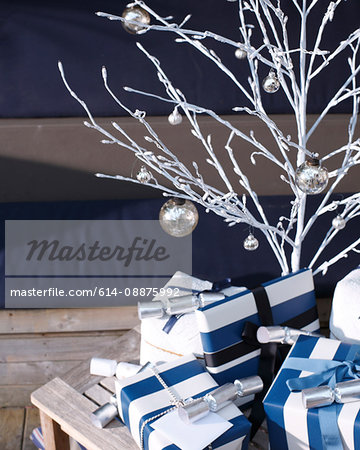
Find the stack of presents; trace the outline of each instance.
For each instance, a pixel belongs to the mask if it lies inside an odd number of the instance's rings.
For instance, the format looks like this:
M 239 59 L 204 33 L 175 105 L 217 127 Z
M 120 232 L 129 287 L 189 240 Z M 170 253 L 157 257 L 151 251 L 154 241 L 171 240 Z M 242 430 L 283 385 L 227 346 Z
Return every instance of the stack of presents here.
M 109 403 L 92 414 L 93 424 L 102 428 L 117 415 L 127 426 L 140 449 L 170 449 L 194 450 L 211 449 L 245 449 L 263 421 L 267 421 L 271 449 L 360 449 L 360 299 L 360 267 L 337 284 L 330 325 L 331 339 L 320 336 L 312 272 L 306 269 L 269 282 L 253 290 L 235 285 L 230 279 L 214 284 L 177 272 L 153 301 L 140 303 L 138 307 L 141 320 L 141 344 L 140 365 L 92 358 L 91 370 L 95 374 L 112 375 L 116 372 L 116 394 Z

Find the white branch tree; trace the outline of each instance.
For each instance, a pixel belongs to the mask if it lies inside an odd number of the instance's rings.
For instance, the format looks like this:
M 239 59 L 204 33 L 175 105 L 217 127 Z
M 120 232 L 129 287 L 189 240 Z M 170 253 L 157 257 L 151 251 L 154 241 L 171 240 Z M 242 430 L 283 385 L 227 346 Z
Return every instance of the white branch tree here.
M 312 47 L 308 49 L 307 34 L 308 17 L 316 4 L 325 4 L 324 0 L 291 0 L 300 21 L 299 48 L 290 48 L 288 36 L 288 20 L 281 8 L 281 0 L 238 0 L 239 28 L 241 36 L 241 43 L 232 40 L 209 31 L 199 31 L 186 28 L 190 15 L 179 24 L 173 22 L 173 17 L 161 17 L 142 0 L 135 0 L 131 5 L 143 8 L 151 16 L 151 25 L 142 24 L 141 34 L 153 31 L 175 33 L 176 42 L 188 44 L 214 63 L 234 84 L 242 92 L 246 106 L 234 106 L 233 110 L 254 116 L 267 126 L 278 149 L 276 155 L 268 149 L 268 143 L 258 141 L 253 132 L 246 134 L 213 111 L 188 102 L 184 94 L 171 81 L 162 68 L 159 61 L 138 43 L 138 47 L 153 64 L 164 90 L 164 96 L 125 87 L 126 91 L 152 97 L 171 104 L 174 109 L 186 116 L 193 134 L 201 143 L 205 153 L 198 154 L 190 167 L 186 166 L 162 140 L 147 121 L 145 112 L 137 110 L 133 112 L 117 97 L 109 86 L 106 68 L 101 69 L 105 88 L 120 108 L 144 126 L 146 146 L 140 145 L 116 123 L 112 123 L 114 131 L 110 132 L 98 125 L 84 101 L 80 99 L 67 83 L 61 62 L 59 68 L 64 82 L 69 92 L 83 107 L 90 119 L 84 124 L 104 135 L 103 144 L 115 144 L 133 153 L 149 170 L 151 178 L 147 184 L 161 190 L 167 196 L 174 196 L 195 202 L 222 217 L 230 225 L 245 223 L 264 234 L 281 268 L 282 275 L 299 269 L 302 244 L 316 220 L 324 214 L 328 214 L 330 227 L 318 249 L 314 249 L 314 255 L 308 265 L 315 273 L 326 273 L 328 267 L 356 249 L 360 242 L 360 238 L 327 261 L 319 265 L 318 261 L 324 250 L 339 232 L 331 223 L 335 210 L 341 210 L 340 216 L 348 222 L 360 215 L 360 193 L 335 201 L 331 200 L 331 195 L 352 167 L 360 164 L 360 141 L 355 135 L 359 109 L 360 89 L 358 83 L 359 65 L 360 28 L 353 32 L 333 50 L 329 51 L 321 49 L 324 30 L 332 20 L 336 9 L 344 0 L 329 1 Z M 249 156 L 254 165 L 257 154 L 263 156 L 282 170 L 281 180 L 288 184 L 294 197 L 291 203 L 289 217 L 280 217 L 276 224 L 270 224 L 257 195 L 239 163 L 239 156 L 232 146 L 233 137 L 240 137 L 255 149 Z M 329 173 L 329 188 L 313 215 L 306 222 L 305 217 L 307 195 L 298 188 L 296 182 L 296 170 L 307 158 L 319 158 L 322 163 L 336 156 L 341 156 L 342 162 L 339 168 Z M 347 60 L 349 72 L 345 81 L 339 83 L 339 87 L 311 127 L 307 127 L 307 101 L 311 83 L 332 61 L 346 50 L 350 55 Z M 328 154 L 319 156 L 308 148 L 309 139 L 331 109 L 348 98 L 352 100 L 352 110 L 349 121 L 347 142 L 339 149 L 331 149 Z M 297 128 L 297 139 L 293 140 L 281 131 L 265 110 L 262 99 L 263 93 L 258 71 L 260 64 L 267 66 L 276 76 L 294 114 Z M 209 116 L 228 130 L 229 135 L 225 148 L 241 187 L 246 194 L 239 194 L 219 160 L 210 135 L 204 136 L 198 121 L 200 115 Z M 213 40 L 246 52 L 249 73 L 248 84 L 242 83 L 209 46 Z M 223 186 L 222 190 L 206 183 L 206 179 L 200 172 L 197 161 L 201 158 L 216 169 Z M 96 176 L 139 183 L 137 179 L 120 175 L 97 174 Z M 260 46 L 253 46 L 253 28 L 260 30 L 263 41 Z M 124 22 L 124 17 L 98 12 L 98 16 Z M 164 177 L 174 186 L 170 188 L 159 183 L 157 179 L 158 174 Z M 292 163 L 291 152 L 296 153 L 296 167 Z M 255 216 L 248 206 L 249 201 L 257 212 Z M 129 20 L 130 25 L 138 23 Z

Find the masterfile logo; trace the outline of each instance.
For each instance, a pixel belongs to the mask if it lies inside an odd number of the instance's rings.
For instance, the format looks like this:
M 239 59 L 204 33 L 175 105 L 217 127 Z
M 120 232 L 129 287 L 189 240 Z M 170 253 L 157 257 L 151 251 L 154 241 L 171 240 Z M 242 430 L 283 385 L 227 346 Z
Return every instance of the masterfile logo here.
M 8 220 L 5 224 L 5 273 L 6 307 L 51 307 L 110 306 L 122 304 L 134 304 L 140 300 L 148 300 L 152 298 L 152 289 L 161 288 L 177 270 L 192 274 L 192 237 L 175 238 L 166 234 L 157 221 L 96 220 L 90 221 Z M 78 290 L 89 291 L 88 295 L 81 299 L 72 294 Z M 143 292 L 146 287 L 149 298 L 135 298 L 138 292 Z M 9 298 L 10 289 L 17 294 L 15 298 Z M 64 291 L 56 300 L 54 292 Z M 31 297 L 31 302 L 23 300 L 19 297 Z M 118 294 L 127 292 L 126 298 Z M 34 303 L 37 297 L 42 298 Z
M 50 262 L 55 260 L 64 261 L 70 261 L 75 259 L 77 261 L 108 261 L 112 259 L 118 261 L 123 261 L 124 266 L 128 267 L 134 260 L 139 261 L 150 261 L 159 262 L 171 258 L 164 246 L 157 246 L 156 239 L 153 239 L 149 242 L 141 237 L 136 236 L 129 247 L 124 247 L 117 245 L 113 247 L 105 246 L 101 246 L 100 242 L 96 241 L 92 244 L 82 243 L 77 247 L 62 243 L 58 240 L 54 240 L 50 241 L 46 240 L 39 241 L 34 239 L 26 244 L 31 248 L 25 260 L 30 261 L 34 259 L 40 261 L 46 259 Z

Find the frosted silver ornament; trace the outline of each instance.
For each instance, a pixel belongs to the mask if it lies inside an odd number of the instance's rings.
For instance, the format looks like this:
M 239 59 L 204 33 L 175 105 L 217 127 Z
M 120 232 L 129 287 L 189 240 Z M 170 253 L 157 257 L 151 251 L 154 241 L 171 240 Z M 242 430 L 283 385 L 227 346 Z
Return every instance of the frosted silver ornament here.
M 321 166 L 318 159 L 310 159 L 301 164 L 297 169 L 295 179 L 296 184 L 301 191 L 307 194 L 312 195 L 318 194 L 322 192 L 327 186 L 329 177 L 328 172 L 326 168 Z
M 136 173 L 136 178 L 140 183 L 144 184 L 148 183 L 151 179 L 152 175 L 151 174 L 145 166 L 141 166 L 141 167 L 137 174 Z
M 246 59 L 247 57 L 247 52 L 244 50 L 240 48 L 237 48 L 235 51 L 235 57 L 240 60 Z
M 136 6 L 127 6 L 123 12 L 121 17 L 125 20 L 121 23 L 124 29 L 131 34 L 137 34 L 141 32 L 147 28 L 140 24 L 149 25 L 150 23 L 150 16 L 146 10 L 139 6 L 135 5 Z M 130 21 L 138 22 L 138 24 L 128 22 Z
M 168 122 L 172 125 L 178 125 L 182 123 L 182 115 L 177 111 L 179 110 L 175 109 L 174 110 L 168 117 Z
M 340 230 L 344 229 L 346 225 L 346 221 L 341 215 L 337 215 L 332 221 L 332 225 L 336 230 Z
M 253 251 L 255 250 L 259 247 L 259 243 L 258 241 L 252 233 L 250 233 L 245 239 L 243 243 L 244 248 L 249 251 Z
M 162 228 L 165 232 L 174 237 L 183 237 L 192 233 L 198 222 L 198 212 L 194 204 L 190 201 L 177 198 L 172 198 L 165 203 L 160 210 L 159 221 Z
M 275 71 L 271 70 L 268 75 L 269 76 L 265 77 L 262 83 L 263 89 L 268 93 L 275 93 L 279 90 L 280 86 L 280 83 L 276 75 Z

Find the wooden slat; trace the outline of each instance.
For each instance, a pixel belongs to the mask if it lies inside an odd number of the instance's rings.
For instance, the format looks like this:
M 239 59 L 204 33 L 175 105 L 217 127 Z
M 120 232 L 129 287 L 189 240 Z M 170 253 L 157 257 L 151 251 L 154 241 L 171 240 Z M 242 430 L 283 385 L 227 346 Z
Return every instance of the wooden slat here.
M 23 408 L 0 408 L 0 450 L 14 450 L 21 449 L 22 444 L 22 440 L 24 417 L 25 412 Z
M 92 356 L 99 356 L 105 358 L 114 359 L 118 361 L 130 361 L 139 356 L 140 342 L 140 335 L 138 329 L 134 329 L 113 341 L 113 343 L 106 350 L 101 352 L 97 355 Z M 90 361 L 85 361 L 77 366 L 68 373 L 61 377 L 64 381 L 77 390 L 82 393 L 102 380 L 102 377 L 90 375 L 89 369 Z
M 0 121 L 1 141 L 0 153 L 2 157 L 2 184 L 11 188 L 0 190 L 0 201 L 39 201 L 129 198 L 149 197 L 151 195 L 160 195 L 157 191 L 133 183 L 111 180 L 97 180 L 92 176 L 84 176 L 98 172 L 116 174 L 121 167 L 121 174 L 130 173 L 134 161 L 133 152 L 120 151 L 114 146 L 105 147 L 99 144 L 100 137 L 83 126 L 82 118 L 37 118 L 35 119 L 4 119 Z M 202 155 L 196 159 L 201 173 L 209 185 L 222 189 L 222 179 L 204 159 L 202 143 L 193 138 L 188 121 L 184 120 L 181 124 L 175 127 L 171 126 L 165 117 L 146 117 L 168 147 L 190 168 L 195 155 Z M 234 137 L 233 145 L 237 147 L 241 145 L 241 152 L 237 152 L 237 161 L 252 182 L 252 186 L 258 195 L 279 195 L 291 192 L 287 184 L 279 182 L 280 168 L 265 158 L 260 159 L 255 167 L 251 162 L 249 156 L 253 150 L 252 144 Z M 339 148 L 346 142 L 349 116 L 345 114 L 329 114 L 312 136 L 311 143 L 312 148 Z M 255 117 L 242 115 L 221 116 L 247 135 L 253 130 L 258 140 L 266 143 L 267 149 L 277 155 L 278 150 L 276 144 L 264 122 Z M 210 117 L 199 117 L 198 121 L 204 136 L 211 134 L 214 148 L 222 149 L 228 138 L 228 129 Z M 114 119 L 136 142 L 142 142 L 144 130 L 141 124 L 128 117 L 118 118 L 98 118 L 97 122 L 106 129 Z M 285 135 L 296 135 L 296 125 L 293 115 L 277 115 L 273 119 Z M 356 192 L 358 188 L 357 177 L 350 174 L 342 182 L 338 188 L 343 192 Z M 234 186 L 237 181 L 230 159 L 225 157 L 221 160 L 225 170 Z M 309 126 L 317 119 L 317 115 L 308 114 L 307 119 Z M 335 156 L 326 162 L 331 165 L 339 161 Z M 170 183 L 166 178 L 159 179 L 167 187 Z M 32 177 L 26 176 L 31 169 Z M 17 177 L 13 176 L 17 169 Z M 11 164 L 15 158 L 16 164 Z
M 30 406 L 25 408 L 25 421 L 23 437 L 23 443 L 22 450 L 34 450 L 34 444 L 30 439 L 30 435 L 34 428 L 38 427 L 40 424 L 39 410 L 34 407 Z
M 71 332 L 82 331 L 124 330 L 130 329 L 139 324 L 136 306 L 128 306 L 130 307 L 108 308 L 61 309 L 29 310 L 0 310 L 0 329 L 2 334 L 23 333 Z
M 14 385 L 0 386 L 0 405 L 3 407 L 23 407 L 31 404 L 30 397 L 31 393 L 41 385 L 37 383 L 38 384 L 32 385 Z
M 85 392 L 86 397 L 95 402 L 99 405 L 103 405 L 109 402 L 111 395 L 111 393 L 107 390 L 100 386 L 100 385 L 96 384 L 90 388 Z
M 44 442 L 44 446 L 46 450 L 70 450 L 69 440 L 69 436 L 63 431 L 58 423 L 54 421 L 42 410 L 40 410 L 40 418 L 41 426 Z
M 73 367 L 77 365 L 79 361 L 47 361 L 43 362 L 19 363 L 0 363 L 0 385 L 14 385 L 18 384 L 24 385 L 43 384 L 55 377 L 63 374 L 69 371 Z
M 103 378 L 100 382 L 101 386 L 104 386 L 109 391 L 113 393 L 115 393 L 115 382 L 116 378 L 114 377 L 110 377 L 108 378 Z
M 117 421 L 111 426 L 101 430 L 92 426 L 89 416 L 97 408 L 96 405 L 76 391 L 59 378 L 56 378 L 32 394 L 32 402 L 46 414 L 58 423 L 64 431 L 70 435 L 89 450 L 99 450 L 138 449 L 127 429 Z
M 89 336 L 70 336 L 58 334 L 55 336 L 35 336 L 23 338 L 17 335 L 5 338 L 0 338 L 0 363 L 13 362 L 56 361 L 72 360 L 77 361 L 88 359 L 96 352 L 111 345 L 114 340 L 123 334 L 120 330 L 117 334 Z

